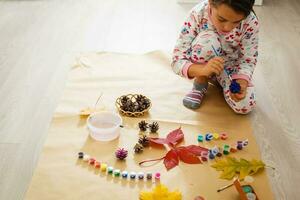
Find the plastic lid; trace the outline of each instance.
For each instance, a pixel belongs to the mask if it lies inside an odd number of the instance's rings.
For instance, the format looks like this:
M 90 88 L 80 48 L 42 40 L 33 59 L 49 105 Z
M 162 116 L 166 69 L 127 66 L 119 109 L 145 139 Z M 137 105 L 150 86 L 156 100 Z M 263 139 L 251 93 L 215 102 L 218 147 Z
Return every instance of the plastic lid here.
M 246 195 L 248 200 L 256 200 L 256 195 L 253 193 L 247 193 Z

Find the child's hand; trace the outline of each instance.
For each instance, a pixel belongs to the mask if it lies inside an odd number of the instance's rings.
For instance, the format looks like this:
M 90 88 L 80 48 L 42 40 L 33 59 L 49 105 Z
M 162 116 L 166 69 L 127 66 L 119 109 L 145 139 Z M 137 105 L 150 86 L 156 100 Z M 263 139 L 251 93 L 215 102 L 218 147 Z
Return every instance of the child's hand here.
M 230 96 L 232 100 L 233 99 L 235 102 L 239 102 L 240 101 L 246 97 L 247 91 L 248 81 L 243 79 L 236 79 L 236 82 L 240 84 L 241 88 L 240 92 L 238 93 L 233 94 L 233 93 L 230 92 Z
M 220 57 L 215 57 L 208 61 L 208 62 L 202 69 L 202 73 L 203 75 L 208 77 L 215 74 L 217 75 L 221 75 L 219 74 L 223 71 L 224 65 L 224 59 Z

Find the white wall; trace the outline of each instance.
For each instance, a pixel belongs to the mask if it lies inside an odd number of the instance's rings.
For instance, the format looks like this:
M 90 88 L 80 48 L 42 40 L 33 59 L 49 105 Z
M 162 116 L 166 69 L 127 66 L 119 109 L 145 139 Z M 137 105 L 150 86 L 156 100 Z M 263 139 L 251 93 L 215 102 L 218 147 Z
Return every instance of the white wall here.
M 177 0 L 178 3 L 197 3 L 202 0 Z M 263 1 L 264 0 L 256 0 L 255 3 L 255 5 L 262 5 Z

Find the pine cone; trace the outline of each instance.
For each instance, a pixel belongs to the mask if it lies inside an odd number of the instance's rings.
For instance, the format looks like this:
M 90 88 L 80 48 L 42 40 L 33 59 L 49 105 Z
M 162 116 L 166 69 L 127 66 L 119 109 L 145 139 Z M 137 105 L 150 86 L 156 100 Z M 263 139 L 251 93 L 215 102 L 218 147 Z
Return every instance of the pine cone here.
M 146 98 L 145 96 L 141 95 L 137 95 L 136 100 L 136 102 L 140 103 L 139 104 L 143 102 Z
M 141 105 L 139 105 L 137 109 L 138 112 L 141 112 L 145 110 L 143 106 Z
M 127 111 L 127 107 L 123 105 L 121 105 L 120 108 L 121 110 L 126 111 Z
M 133 105 L 133 112 L 138 112 L 139 110 L 139 104 L 136 102 L 134 102 Z
M 159 124 L 156 122 L 152 122 L 154 123 L 149 124 L 150 132 L 152 133 L 156 133 L 157 132 L 159 128 Z
M 142 153 L 143 151 L 143 146 L 141 144 L 137 143 L 134 147 L 135 154 L 136 153 Z
M 142 111 L 147 109 L 150 105 L 150 100 L 146 97 L 142 95 L 138 95 L 136 98 L 136 102 L 138 102 L 139 106 L 139 110 Z
M 138 141 L 139 143 L 140 144 L 144 147 L 148 147 L 149 145 L 149 140 L 147 136 L 145 135 L 141 137 L 140 137 Z
M 140 94 L 136 96 L 135 100 L 130 99 L 128 96 L 122 96 L 120 100 L 120 109 L 124 110 L 122 111 L 133 112 L 142 112 L 148 108 L 149 108 L 150 104 L 150 100 L 145 97 L 145 96 Z
M 116 157 L 121 160 L 125 159 L 127 157 L 128 153 L 128 151 L 123 148 L 121 148 L 117 149 L 117 151 L 115 153 Z
M 121 109 L 125 111 L 128 111 L 133 112 L 134 108 L 133 102 L 130 100 L 128 100 L 125 104 L 121 106 Z
M 150 105 L 150 100 L 149 99 L 145 99 L 144 104 L 146 107 L 147 109 Z
M 148 123 L 147 123 L 143 120 L 138 123 L 140 124 L 138 124 L 141 131 L 146 131 L 148 127 Z
M 121 104 L 124 105 L 130 100 L 127 96 L 123 96 L 122 98 L 121 96 Z

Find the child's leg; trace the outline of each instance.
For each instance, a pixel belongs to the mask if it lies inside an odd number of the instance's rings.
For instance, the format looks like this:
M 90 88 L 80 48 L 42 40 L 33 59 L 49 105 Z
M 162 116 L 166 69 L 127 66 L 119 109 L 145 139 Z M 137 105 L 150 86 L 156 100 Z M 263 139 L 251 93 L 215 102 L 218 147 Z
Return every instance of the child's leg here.
M 254 88 L 253 86 L 247 88 L 247 93 L 245 98 L 238 102 L 235 102 L 230 96 L 229 85 L 230 87 L 231 82 L 228 75 L 224 72 L 219 75 L 221 76 L 217 76 L 217 79 L 221 86 L 222 86 L 223 90 L 224 97 L 229 106 L 230 106 L 235 113 L 242 114 L 246 114 L 252 111 L 256 104 L 256 100 Z
M 217 34 L 211 31 L 206 31 L 208 32 L 203 32 L 199 34 L 198 35 L 194 40 L 192 44 L 192 51 L 191 60 L 193 63 L 197 63 L 202 64 L 206 63 L 212 58 L 216 56 L 215 52 L 216 50 L 219 55 L 221 52 L 221 47 Z M 195 77 L 194 82 L 192 90 L 184 97 L 183 101 L 183 105 L 191 109 L 195 109 L 199 108 L 203 98 L 205 95 L 207 91 L 208 86 L 207 77 Z

